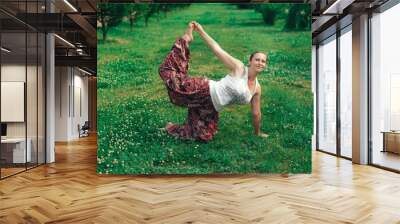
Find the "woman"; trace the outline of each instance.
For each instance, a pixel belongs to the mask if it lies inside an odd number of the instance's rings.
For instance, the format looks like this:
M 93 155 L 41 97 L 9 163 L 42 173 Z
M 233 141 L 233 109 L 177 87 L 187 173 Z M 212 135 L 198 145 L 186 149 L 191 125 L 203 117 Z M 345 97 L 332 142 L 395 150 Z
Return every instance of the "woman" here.
M 240 61 L 230 55 L 221 48 L 218 43 L 207 34 L 199 23 L 195 22 L 191 22 L 187 30 L 183 36 L 176 41 L 166 58 L 159 68 L 159 73 L 167 88 L 171 102 L 176 105 L 188 108 L 188 116 L 184 125 L 173 124 L 169 122 L 166 126 L 166 130 L 170 135 L 184 139 L 193 139 L 207 142 L 211 140 L 217 131 L 217 125 L 220 111 L 226 106 L 232 104 L 251 104 L 254 130 L 255 134 L 262 137 L 268 137 L 268 135 L 261 132 L 260 128 L 261 118 L 260 102 L 261 98 L 261 87 L 258 83 L 257 79 L 257 75 L 265 69 L 267 61 L 267 54 L 259 52 L 253 53 L 250 57 L 248 68 Z M 187 75 L 188 71 L 190 54 L 188 49 L 190 41 L 193 41 L 193 30 L 197 32 L 217 57 L 230 71 L 228 75 L 219 81 L 214 81 L 201 77 L 190 77 Z

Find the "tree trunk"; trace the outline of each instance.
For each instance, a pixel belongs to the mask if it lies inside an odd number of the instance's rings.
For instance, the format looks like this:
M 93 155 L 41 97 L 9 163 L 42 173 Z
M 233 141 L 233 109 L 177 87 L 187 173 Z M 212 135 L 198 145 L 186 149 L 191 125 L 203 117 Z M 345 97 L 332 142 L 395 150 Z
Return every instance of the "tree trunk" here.
M 137 16 L 137 12 L 135 11 L 136 12 L 132 12 L 129 14 L 130 26 L 130 31 L 132 31 L 134 21 L 136 20 Z
M 101 22 L 102 33 L 103 39 L 103 43 L 105 43 L 106 39 L 106 31 L 107 33 L 106 28 L 104 16 L 101 15 L 100 24 Z
M 107 30 L 103 27 L 102 27 L 103 41 L 104 44 L 106 41 L 107 34 Z

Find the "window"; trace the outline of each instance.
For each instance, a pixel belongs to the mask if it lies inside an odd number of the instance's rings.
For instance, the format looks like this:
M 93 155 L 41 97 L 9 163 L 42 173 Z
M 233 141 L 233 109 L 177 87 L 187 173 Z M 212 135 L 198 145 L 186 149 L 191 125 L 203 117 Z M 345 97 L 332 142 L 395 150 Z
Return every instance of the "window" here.
M 29 26 L 7 14 L 0 12 L 0 16 L 4 21 L 0 25 L 0 39 L 1 55 L 0 59 L 1 103 L 0 109 L 2 116 L 1 120 L 2 128 L 2 138 L 0 146 L 0 178 L 4 178 L 11 175 L 18 173 L 45 163 L 45 67 L 44 69 L 46 55 L 45 50 L 45 34 Z M 0 4 L 2 6 L 9 5 L 18 6 L 23 12 L 34 13 L 41 13 L 42 8 L 39 6 L 44 5 L 44 1 L 24 2 L 16 2 L 8 1 Z
M 400 20 L 400 4 L 399 4 L 379 14 L 375 14 L 371 19 L 371 70 L 371 110 L 372 163 L 376 165 L 382 166 L 400 171 L 400 99 L 400 64 L 398 60 L 399 57 L 400 47 L 398 40 L 400 39 L 400 33 L 397 27 Z M 389 144 L 394 148 L 389 148 Z
M 345 157 L 352 158 L 352 36 L 351 25 L 342 30 L 340 38 L 340 123 L 340 140 L 341 145 L 340 148 L 340 154 Z
M 336 153 L 336 36 L 334 35 L 318 46 L 318 52 L 318 100 L 318 149 L 324 151 L 332 153 Z

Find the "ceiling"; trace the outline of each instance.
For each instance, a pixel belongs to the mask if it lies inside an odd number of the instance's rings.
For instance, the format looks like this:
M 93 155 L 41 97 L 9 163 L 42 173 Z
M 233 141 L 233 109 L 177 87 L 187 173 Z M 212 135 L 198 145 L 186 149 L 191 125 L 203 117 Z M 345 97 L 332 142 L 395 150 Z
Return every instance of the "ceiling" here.
M 390 0 L 313 0 L 310 1 L 311 5 L 312 15 L 312 31 L 313 43 L 315 44 L 336 32 L 337 29 L 341 29 L 348 25 L 352 23 L 352 19 L 364 13 L 373 12 L 378 8 Z
M 78 66 L 88 71 L 93 74 L 96 74 L 96 61 L 97 55 L 96 49 L 97 45 L 96 24 L 96 0 L 47 0 L 47 6 L 45 0 L 0 0 L 0 19 L 2 34 L 2 41 L 3 45 L 14 50 L 7 55 L 10 60 L 26 55 L 30 58 L 37 50 L 36 45 L 28 43 L 25 51 L 25 35 L 18 35 L 18 33 L 28 31 L 28 36 L 27 41 L 30 42 L 34 35 L 29 35 L 29 32 L 52 32 L 56 34 L 55 43 L 56 66 L 62 66 L 66 65 Z

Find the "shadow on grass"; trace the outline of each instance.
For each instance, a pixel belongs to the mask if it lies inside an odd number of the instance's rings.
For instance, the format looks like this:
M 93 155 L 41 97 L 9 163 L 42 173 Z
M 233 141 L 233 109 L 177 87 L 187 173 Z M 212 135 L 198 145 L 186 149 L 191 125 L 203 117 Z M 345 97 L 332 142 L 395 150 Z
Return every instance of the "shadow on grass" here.
M 248 21 L 240 23 L 238 25 L 246 27 L 262 26 L 265 27 L 272 27 L 274 26 L 270 26 L 266 25 L 263 21 L 259 20 L 254 20 L 252 21 Z
M 127 41 L 122 39 L 123 38 L 110 38 L 112 37 L 108 38 L 104 41 L 103 39 L 98 39 L 97 43 L 102 45 L 109 44 L 124 44 L 128 43 Z

